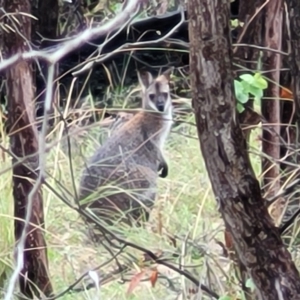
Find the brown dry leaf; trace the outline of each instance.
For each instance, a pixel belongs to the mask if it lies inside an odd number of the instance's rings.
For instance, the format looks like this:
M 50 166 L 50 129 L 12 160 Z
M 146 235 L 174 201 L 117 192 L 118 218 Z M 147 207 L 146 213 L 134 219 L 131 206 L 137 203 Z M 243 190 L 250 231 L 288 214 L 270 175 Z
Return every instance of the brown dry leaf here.
M 145 270 L 142 271 L 133 276 L 132 280 L 131 280 L 127 291 L 127 295 L 130 295 L 133 291 L 138 285 L 142 279 L 145 274 Z
M 158 272 L 156 268 L 154 269 L 153 269 L 151 273 L 150 280 L 152 287 L 154 288 L 158 278 Z
M 233 248 L 233 243 L 231 234 L 225 229 L 224 234 L 225 244 L 228 250 L 232 250 Z
M 282 219 L 287 208 L 287 203 L 286 199 L 283 198 L 285 197 L 279 197 L 275 202 L 271 204 L 268 208 L 269 213 L 273 220 L 276 227 L 279 227 L 282 221 Z
M 293 94 L 291 90 L 286 88 L 281 88 L 280 91 L 280 98 L 293 100 Z

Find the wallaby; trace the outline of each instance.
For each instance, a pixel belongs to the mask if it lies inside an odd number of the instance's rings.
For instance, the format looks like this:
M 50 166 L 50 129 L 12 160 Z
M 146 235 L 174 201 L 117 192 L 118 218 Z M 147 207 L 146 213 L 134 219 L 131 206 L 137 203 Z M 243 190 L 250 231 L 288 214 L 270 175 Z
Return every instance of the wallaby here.
M 128 121 L 133 118 L 134 114 L 133 113 L 119 112 L 116 116 L 114 120 L 111 125 L 110 124 L 109 131 L 110 131 L 109 136 L 113 135 L 113 134 L 119 130 L 121 126 L 122 126 Z
M 122 126 L 127 122 L 134 117 L 134 115 L 133 113 L 129 113 L 121 112 L 117 114 L 117 115 L 114 122 L 111 124 L 110 129 L 110 133 L 111 135 L 118 130 Z M 159 162 L 158 167 L 158 171 L 162 170 L 162 173 L 159 174 L 160 177 L 165 178 L 167 175 L 168 171 L 168 167 L 165 161 L 163 160 Z M 145 107 L 144 104 L 143 107 Z
M 110 224 L 118 218 L 130 225 L 134 221 L 139 221 L 144 214 L 146 221 L 149 217 L 149 209 L 153 206 L 156 196 L 158 171 L 162 171 L 160 177 L 166 177 L 168 173 L 168 166 L 163 155 L 163 147 L 171 129 L 172 123 L 172 103 L 170 95 L 169 81 L 172 68 L 160 75 L 155 80 L 149 72 L 138 73 L 138 77 L 142 90 L 142 96 L 143 110 L 117 124 L 113 134 L 96 151 L 87 164 L 81 178 L 79 192 L 79 199 L 83 208 L 89 207 L 96 216 Z

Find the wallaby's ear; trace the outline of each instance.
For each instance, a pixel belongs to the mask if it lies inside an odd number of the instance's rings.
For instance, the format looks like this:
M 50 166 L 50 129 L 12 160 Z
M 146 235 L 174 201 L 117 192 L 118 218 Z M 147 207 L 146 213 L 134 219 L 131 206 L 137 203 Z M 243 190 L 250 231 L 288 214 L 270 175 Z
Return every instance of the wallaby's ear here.
M 170 79 L 171 75 L 174 70 L 174 67 L 170 67 L 170 68 L 163 72 L 162 75 L 163 76 L 168 80 L 166 81 L 170 81 Z
M 138 72 L 138 76 L 139 82 L 143 90 L 146 90 L 150 85 L 153 81 L 153 77 L 151 73 L 149 72 L 145 72 L 146 71 L 142 72 Z

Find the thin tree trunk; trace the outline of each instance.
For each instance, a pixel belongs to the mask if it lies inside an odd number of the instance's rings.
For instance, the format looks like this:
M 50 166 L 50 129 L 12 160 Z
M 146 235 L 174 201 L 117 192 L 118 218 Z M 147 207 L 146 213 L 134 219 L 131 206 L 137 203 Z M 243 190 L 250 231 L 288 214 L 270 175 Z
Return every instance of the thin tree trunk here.
M 290 122 L 292 126 L 286 127 L 284 134 L 287 144 L 282 150 L 283 154 L 289 154 L 286 160 L 291 163 L 288 165 L 283 165 L 284 169 L 287 173 L 286 178 L 291 179 L 290 173 L 295 172 L 292 180 L 298 179 L 300 174 L 298 166 L 300 162 L 299 148 L 300 146 L 300 27 L 299 23 L 300 13 L 300 2 L 296 0 L 287 0 L 288 10 L 287 16 L 289 23 L 289 30 L 287 30 L 290 35 L 287 42 L 290 53 L 289 57 L 289 61 L 291 80 L 291 87 L 294 100 L 292 103 L 285 103 L 284 108 L 285 108 L 283 117 L 285 117 L 286 123 Z M 299 215 L 299 184 L 296 184 L 293 189 L 293 196 L 289 201 L 286 213 L 283 219 L 282 225 L 285 230 L 290 226 L 296 223 L 299 228 L 299 222 L 296 216 Z M 298 243 L 298 233 L 296 237 L 288 231 L 285 235 L 288 243 L 290 238 L 295 242 Z
M 238 19 L 243 25 L 239 30 L 239 34 L 237 40 L 237 44 L 252 45 L 262 45 L 262 38 L 263 18 L 262 20 L 263 11 L 259 9 L 264 3 L 264 0 L 257 0 L 253 1 L 245 0 L 239 0 L 239 12 Z M 240 66 L 242 66 L 253 71 L 257 69 L 257 61 L 259 57 L 259 50 L 252 47 L 242 46 L 236 46 L 234 49 L 234 56 Z M 239 114 L 239 118 L 240 124 L 247 128 L 243 130 L 245 134 L 247 143 L 249 143 L 251 127 L 260 124 L 260 116 L 253 111 L 253 100 L 249 100 L 245 105 L 245 110 Z M 249 71 L 243 70 L 239 67 L 239 71 L 238 75 L 245 73 L 249 73 Z
M 267 57 L 264 59 L 266 71 L 268 71 L 267 75 L 270 80 L 266 91 L 265 96 L 273 99 L 263 99 L 262 104 L 262 113 L 267 123 L 263 125 L 263 134 L 262 151 L 268 158 L 263 159 L 262 167 L 262 171 L 264 175 L 264 182 L 265 190 L 268 191 L 268 196 L 273 197 L 280 191 L 280 168 L 279 164 L 280 156 L 280 125 L 281 121 L 280 114 L 279 87 L 280 77 L 281 59 L 280 54 L 273 52 L 267 52 L 263 55 Z M 282 0 L 273 0 L 266 5 L 265 12 L 265 47 L 277 50 L 281 50 L 282 40 L 282 22 L 283 18 L 282 14 L 283 4 Z
M 262 16 L 263 12 L 259 9 L 263 4 L 265 0 L 257 0 L 253 1 L 245 0 L 239 0 L 239 10 L 238 19 L 243 25 L 239 30 L 239 34 L 237 40 L 237 44 L 252 45 L 262 45 L 262 32 L 263 24 Z M 237 60 L 239 65 L 245 67 L 244 71 L 240 66 L 238 75 L 249 73 L 249 69 L 253 71 L 257 69 L 257 61 L 259 57 L 259 50 L 252 47 L 242 46 L 237 46 L 233 48 L 235 60 Z M 248 148 L 249 147 L 250 135 L 253 128 L 261 122 L 260 116 L 254 111 L 253 100 L 249 100 L 245 106 L 245 110 L 238 115 L 240 124 L 245 128 L 243 130 Z M 244 292 L 245 292 L 245 298 L 248 300 L 252 299 L 251 289 L 246 287 L 246 281 L 248 277 L 247 270 L 244 265 L 238 262 L 237 264 L 238 270 L 237 278 L 239 278 Z M 233 239 L 226 228 L 226 234 L 227 240 Z M 231 251 L 231 258 L 234 262 L 237 260 L 234 254 L 234 251 Z M 228 245 L 232 245 L 232 242 Z
M 300 2 L 297 0 L 287 0 L 288 5 L 290 26 L 291 39 L 290 44 L 291 55 L 290 58 L 290 65 L 292 80 L 292 84 L 294 100 L 295 110 L 295 115 L 297 131 L 296 142 L 295 149 L 299 149 L 300 145 L 300 26 L 299 22 L 300 16 Z M 299 151 L 295 151 L 295 162 L 299 164 L 300 162 L 300 158 Z
M 38 137 L 35 125 L 33 98 L 34 98 L 31 69 L 30 64 L 26 61 L 21 61 L 6 71 L 9 124 L 11 150 L 14 156 L 12 161 L 13 165 L 13 191 L 15 215 L 15 238 L 18 243 L 24 229 L 24 220 L 26 216 L 29 197 L 28 196 L 36 183 L 39 164 L 38 153 Z M 24 264 L 19 277 L 20 288 L 22 293 L 32 299 L 35 294 L 39 296 L 41 292 L 46 295 L 50 295 L 52 291 L 51 285 L 48 274 L 48 266 L 46 246 L 44 235 L 44 225 L 43 202 L 40 185 L 37 191 L 33 196 L 32 201 L 32 210 L 30 213 L 30 222 L 26 231 L 25 250 L 23 254 Z M 4 7 L 5 11 L 14 15 L 14 18 L 6 17 L 5 21 L 14 31 L 4 32 L 4 42 L 6 57 L 24 51 L 28 51 L 29 42 L 31 38 L 31 20 L 29 16 L 31 9 L 29 0 L 4 0 Z M 25 159 L 22 163 L 18 163 L 18 159 Z
M 48 47 L 52 45 L 54 39 L 59 38 L 58 34 L 59 0 L 38 0 L 36 4 L 37 6 L 33 8 L 33 13 L 38 20 L 35 21 L 35 25 L 32 30 L 36 32 L 32 32 L 32 36 L 35 41 L 39 46 L 39 49 L 43 49 Z M 36 98 L 37 116 L 44 116 L 44 101 L 46 93 L 46 82 L 48 67 L 48 63 L 43 60 L 38 59 L 34 65 L 33 63 L 34 68 L 33 77 L 35 79 L 36 91 Z M 53 99 L 52 104 L 59 105 L 57 97 L 58 93 L 58 83 L 59 82 L 55 81 L 52 86 L 53 92 Z M 52 105 L 51 111 L 49 113 L 49 125 L 53 127 L 54 121 L 54 110 Z M 59 71 L 59 62 L 55 66 L 55 79 Z M 41 128 L 42 123 L 42 119 L 41 117 L 38 123 L 38 128 Z M 41 35 L 43 38 L 41 41 Z
M 300 277 L 290 254 L 282 243 L 278 230 L 274 225 L 263 202 L 259 184 L 252 169 L 246 148 L 246 144 L 238 121 L 233 93 L 232 61 L 229 15 L 229 2 L 225 0 L 190 0 L 188 4 L 190 45 L 190 67 L 193 104 L 201 148 L 216 199 L 223 219 L 233 238 L 234 246 L 240 261 L 247 269 L 255 284 L 259 298 L 265 300 L 298 299 L 300 291 Z

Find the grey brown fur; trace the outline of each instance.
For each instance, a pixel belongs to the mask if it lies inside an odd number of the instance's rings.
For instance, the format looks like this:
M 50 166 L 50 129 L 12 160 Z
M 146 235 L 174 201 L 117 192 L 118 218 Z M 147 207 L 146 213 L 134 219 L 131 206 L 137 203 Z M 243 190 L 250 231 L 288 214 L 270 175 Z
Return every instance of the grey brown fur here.
M 170 70 L 154 79 L 150 73 L 139 74 L 139 81 L 142 88 L 143 110 L 117 124 L 112 134 L 90 159 L 81 177 L 79 195 L 83 208 L 89 207 L 101 219 L 111 224 L 113 220 L 120 219 L 130 224 L 134 221 L 140 220 L 143 215 L 148 219 L 149 211 L 155 202 L 158 174 L 158 170 L 162 170 L 162 177 L 166 177 L 168 173 L 168 167 L 163 155 L 162 150 L 172 125 L 172 106 L 169 88 L 169 82 Z

